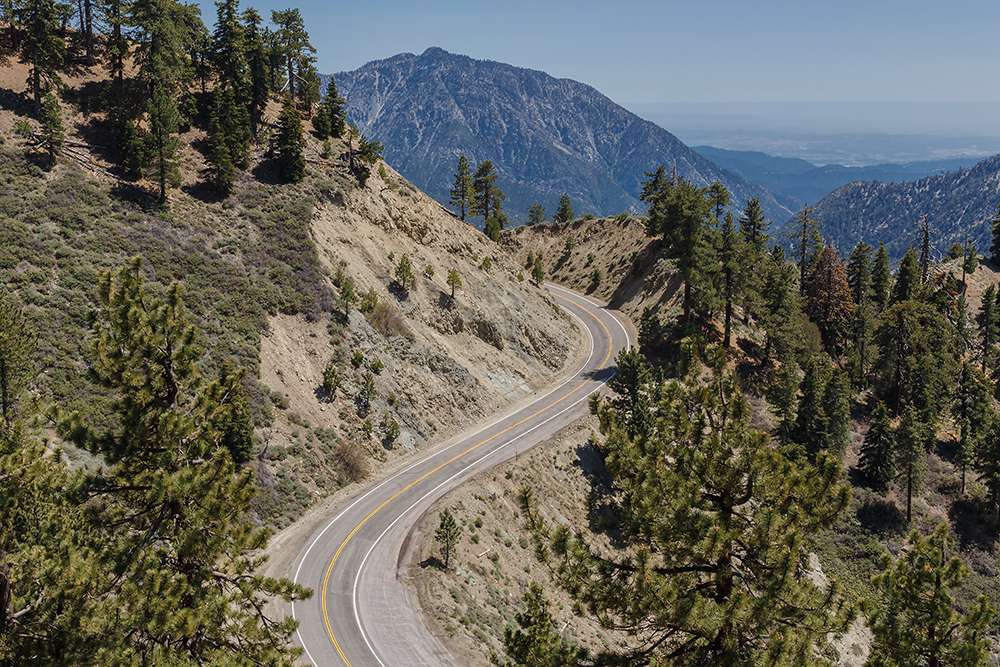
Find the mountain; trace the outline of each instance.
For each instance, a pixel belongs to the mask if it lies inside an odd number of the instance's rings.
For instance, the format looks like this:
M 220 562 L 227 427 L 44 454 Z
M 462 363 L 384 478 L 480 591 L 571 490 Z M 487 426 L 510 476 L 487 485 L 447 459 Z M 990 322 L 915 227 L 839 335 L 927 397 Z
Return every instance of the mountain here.
M 972 167 L 902 183 L 868 182 L 851 183 L 829 194 L 816 204 L 814 214 L 821 224 L 823 234 L 845 252 L 861 239 L 872 245 L 885 242 L 893 259 L 899 259 L 909 247 L 917 242 L 917 221 L 926 214 L 931 226 L 933 248 L 943 254 L 952 244 L 962 242 L 967 237 L 976 242 L 981 252 L 987 250 L 990 240 L 990 221 L 996 213 L 1000 197 L 1000 154 L 980 162 Z
M 853 167 L 834 164 L 819 166 L 802 159 L 779 157 L 756 151 L 727 150 L 709 146 L 697 146 L 693 149 L 722 167 L 766 188 L 782 203 L 790 208 L 797 210 L 810 203 L 814 203 L 837 188 L 856 181 L 905 182 L 972 166 L 981 158 L 957 158 L 899 163 L 891 163 Z
M 385 143 L 385 159 L 410 181 L 440 201 L 445 203 L 457 156 L 464 152 L 472 162 L 491 159 L 499 171 L 499 183 L 508 195 L 505 206 L 511 219 L 523 219 L 531 202 L 540 201 L 552 213 L 562 192 L 569 194 L 578 213 L 611 214 L 643 207 L 638 199 L 644 174 L 662 163 L 695 182 L 705 184 L 719 180 L 730 188 L 738 205 L 753 195 L 760 196 L 767 212 L 775 220 L 785 219 L 791 212 L 766 191 L 696 153 L 669 132 L 619 106 L 590 86 L 540 72 L 449 53 L 439 48 L 430 48 L 420 55 L 404 54 L 368 63 L 357 70 L 336 74 L 339 91 L 348 98 L 349 117 L 362 131 Z

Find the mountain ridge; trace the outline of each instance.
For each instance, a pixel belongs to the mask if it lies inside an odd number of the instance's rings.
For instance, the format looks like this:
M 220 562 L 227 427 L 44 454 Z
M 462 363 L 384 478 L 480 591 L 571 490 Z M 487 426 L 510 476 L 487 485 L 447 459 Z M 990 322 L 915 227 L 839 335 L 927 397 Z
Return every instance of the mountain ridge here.
M 990 223 L 1000 203 L 1000 154 L 981 161 L 971 167 L 901 183 L 871 181 L 850 183 L 832 192 L 817 203 L 813 211 L 821 226 L 821 232 L 845 253 L 861 239 L 872 245 L 884 242 L 893 260 L 897 260 L 918 242 L 917 221 L 926 214 L 930 223 L 932 248 L 939 256 L 944 254 L 952 244 L 964 242 L 969 237 L 983 253 L 989 248 L 991 233 Z
M 751 183 L 696 153 L 672 133 L 618 105 L 590 85 L 566 78 L 557 78 L 540 71 L 448 52 L 432 46 L 420 54 L 403 53 L 370 62 L 355 70 L 335 74 L 340 92 L 347 98 L 349 118 L 363 131 L 386 144 L 386 159 L 414 184 L 444 203 L 458 154 L 464 153 L 474 162 L 489 159 L 497 166 L 500 184 L 507 194 L 506 210 L 512 219 L 523 220 L 528 206 L 538 200 L 553 212 L 562 192 L 569 193 L 579 213 L 609 214 L 642 209 L 638 196 L 644 174 L 661 164 L 676 168 L 679 174 L 704 186 L 719 179 L 731 189 L 738 207 L 751 196 L 760 196 L 770 217 L 779 221 L 792 212 L 776 200 L 766 188 Z

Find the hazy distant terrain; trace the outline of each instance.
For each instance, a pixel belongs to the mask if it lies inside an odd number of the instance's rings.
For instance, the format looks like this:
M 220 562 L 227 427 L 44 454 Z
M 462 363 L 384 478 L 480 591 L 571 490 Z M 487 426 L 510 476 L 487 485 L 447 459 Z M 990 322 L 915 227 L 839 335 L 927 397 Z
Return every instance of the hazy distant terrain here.
M 971 166 L 979 162 L 978 158 L 958 158 L 865 166 L 846 166 L 835 164 L 820 166 L 802 159 L 779 157 L 756 151 L 741 151 L 722 149 L 710 146 L 695 146 L 695 150 L 727 170 L 733 171 L 749 181 L 766 187 L 785 205 L 796 210 L 808 204 L 814 203 L 834 190 L 849 183 L 859 181 L 903 182 L 956 170 Z

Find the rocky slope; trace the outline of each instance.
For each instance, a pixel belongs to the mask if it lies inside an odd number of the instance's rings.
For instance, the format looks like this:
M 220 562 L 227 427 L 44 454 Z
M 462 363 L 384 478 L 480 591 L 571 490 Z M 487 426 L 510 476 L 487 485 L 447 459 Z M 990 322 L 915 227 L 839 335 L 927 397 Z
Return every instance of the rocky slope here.
M 129 256 L 142 255 L 151 291 L 181 279 L 190 316 L 202 331 L 203 362 L 208 372 L 231 360 L 243 367 L 258 440 L 253 466 L 261 483 L 256 506 L 262 521 L 281 526 L 293 520 L 317 500 L 412 449 L 438 439 L 514 401 L 555 376 L 582 345 L 577 327 L 526 279 L 506 252 L 467 224 L 462 224 L 384 164 L 376 165 L 364 188 L 347 172 L 343 144 L 335 142 L 328 160 L 315 139 L 307 138 L 308 175 L 302 183 L 286 186 L 275 181 L 264 144 L 255 150 L 253 168 L 240 175 L 233 195 L 221 201 L 201 184 L 203 133 L 196 125 L 181 136 L 182 187 L 171 191 L 167 208 L 157 208 L 144 182 L 123 182 L 103 154 L 103 114 L 82 111 L 99 108 L 100 71 L 69 78 L 63 113 L 71 149 L 52 170 L 43 170 L 12 131 L 18 121 L 34 122 L 22 95 L 26 72 L 16 63 L 0 73 L 0 183 L 0 290 L 9 290 L 24 304 L 38 332 L 39 378 L 34 390 L 43 400 L 103 418 L 108 398 L 86 378 L 88 331 L 98 272 L 121 265 Z M 417 284 L 405 295 L 390 288 L 392 270 L 404 254 L 411 259 Z M 345 320 L 338 285 L 350 277 L 358 295 L 369 295 L 364 314 L 356 300 Z M 320 390 L 324 368 L 333 360 L 342 380 L 333 398 Z M 462 276 L 464 287 L 452 302 L 444 279 L 452 268 Z M 86 453 L 67 448 L 67 455 L 86 465 L 97 462 Z M 370 372 L 374 389 L 370 403 L 359 399 Z M 388 438 L 393 421 L 400 428 L 396 439 Z
M 898 260 L 910 246 L 918 243 L 917 223 L 923 215 L 928 216 L 933 247 L 940 257 L 952 244 L 963 242 L 967 236 L 977 244 L 981 252 L 988 252 L 990 236 L 990 221 L 996 214 L 1000 198 L 1000 156 L 995 156 L 968 168 L 904 183 L 862 182 L 848 184 L 825 197 L 815 205 L 815 217 L 821 222 L 823 234 L 846 252 L 861 239 L 876 246 L 881 240 L 886 244 L 893 259 Z
M 471 161 L 492 160 L 499 170 L 500 184 L 508 196 L 506 207 L 511 218 L 524 218 L 528 205 L 537 200 L 553 213 L 561 193 L 569 193 L 579 213 L 613 214 L 638 207 L 640 183 L 645 173 L 662 163 L 702 185 L 719 179 L 731 189 L 737 203 L 759 194 L 771 219 L 782 220 L 790 213 L 762 188 L 752 185 L 691 150 L 669 132 L 627 111 L 590 86 L 540 72 L 449 53 L 432 47 L 420 55 L 402 54 L 336 75 L 339 88 L 347 97 L 350 118 L 362 131 L 379 139 L 386 145 L 386 159 L 407 178 L 440 201 L 445 201 L 458 153 L 465 153 Z

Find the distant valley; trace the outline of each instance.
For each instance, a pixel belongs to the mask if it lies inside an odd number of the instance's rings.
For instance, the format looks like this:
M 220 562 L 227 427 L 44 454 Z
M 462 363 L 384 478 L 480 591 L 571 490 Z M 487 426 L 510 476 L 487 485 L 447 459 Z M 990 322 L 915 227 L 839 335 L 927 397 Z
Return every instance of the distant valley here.
M 748 181 L 765 187 L 785 206 L 797 210 L 808 204 L 814 204 L 828 194 L 849 183 L 860 181 L 905 182 L 972 166 L 982 158 L 969 157 L 864 166 L 847 166 L 836 164 L 818 165 L 803 159 L 773 156 L 763 152 L 722 149 L 710 146 L 695 146 L 696 151 L 725 169 L 737 173 Z

